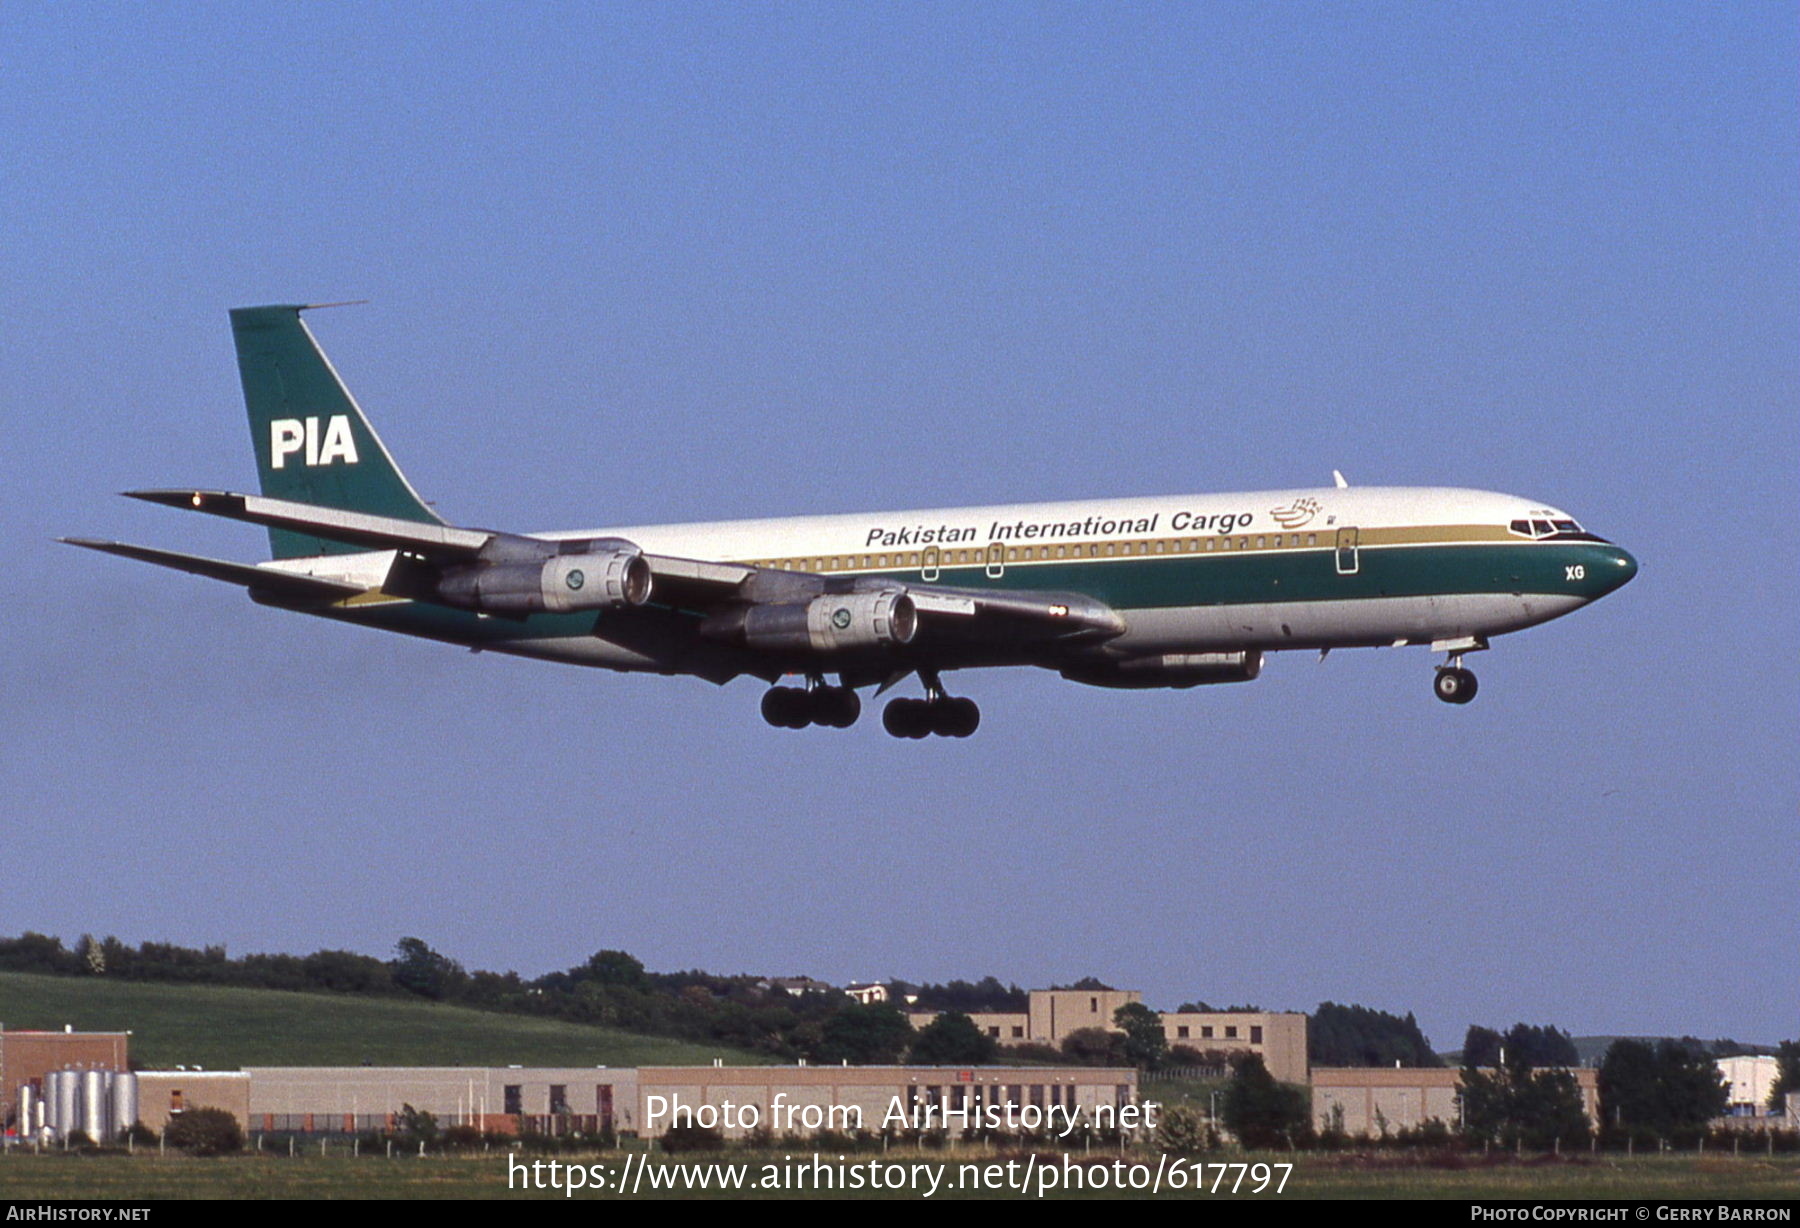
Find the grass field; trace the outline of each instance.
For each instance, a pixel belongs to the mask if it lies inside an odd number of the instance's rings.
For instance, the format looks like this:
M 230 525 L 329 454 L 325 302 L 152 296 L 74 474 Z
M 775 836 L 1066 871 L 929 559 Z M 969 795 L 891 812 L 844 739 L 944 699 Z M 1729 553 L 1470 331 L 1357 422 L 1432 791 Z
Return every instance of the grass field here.
M 136 1157 L 14 1154 L 0 1158 L 0 1198 L 122 1199 L 565 1198 L 560 1192 L 508 1190 L 505 1154 L 459 1158 L 240 1157 L 207 1160 L 146 1155 Z M 1793 1199 L 1800 1196 L 1800 1159 L 1657 1157 L 1552 1163 L 1527 1161 L 1449 1168 L 1386 1157 L 1265 1155 L 1257 1158 L 1223 1154 L 1215 1159 L 1297 1163 L 1281 1198 L 1430 1199 Z M 972 1149 L 958 1153 L 892 1153 L 884 1163 L 990 1164 L 1008 1157 Z M 755 1198 L 827 1196 L 812 1190 L 725 1191 L 662 1194 L 663 1197 Z M 689 1163 L 719 1160 L 748 1164 L 752 1175 L 782 1154 L 735 1153 L 718 1157 L 682 1157 Z M 1115 1190 L 1053 1193 L 1052 1197 L 1121 1197 Z M 1162 1198 L 1206 1199 L 1217 1195 L 1164 1191 Z M 851 1191 L 850 1197 L 918 1197 L 914 1195 Z M 619 1196 L 589 1191 L 575 1196 L 592 1200 Z M 616 1172 L 622 1158 L 614 1153 L 602 1158 Z M 1016 1194 L 989 1193 L 982 1197 L 1020 1197 Z M 811 1156 L 797 1153 L 793 1158 L 804 1164 Z M 601 1157 L 575 1157 L 585 1165 Z
M 184 1064 L 224 1070 L 247 1065 L 608 1065 L 615 1066 L 709 1064 L 717 1057 L 732 1065 L 767 1064 L 772 1059 L 723 1047 L 642 1035 L 615 1029 L 411 1001 L 244 989 L 124 982 L 0 972 L 0 1019 L 8 1029 L 62 1029 L 131 1032 L 130 1055 L 150 1069 Z

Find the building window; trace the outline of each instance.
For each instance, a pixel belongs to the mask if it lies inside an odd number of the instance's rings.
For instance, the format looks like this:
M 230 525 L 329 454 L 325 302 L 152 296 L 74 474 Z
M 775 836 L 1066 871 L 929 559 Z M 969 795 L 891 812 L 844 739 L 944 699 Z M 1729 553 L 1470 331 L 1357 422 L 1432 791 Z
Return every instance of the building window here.
M 1238 1028 L 1234 1024 L 1226 1027 L 1226 1038 L 1230 1039 L 1234 1039 L 1238 1037 Z
M 1178 1039 L 1186 1039 L 1190 1038 L 1190 1029 L 1187 1025 L 1182 1025 L 1177 1028 Z
M 1099 1008 L 1097 996 L 1090 998 L 1090 1013 L 1098 1013 Z
M 1011 1036 L 1014 1038 L 1023 1038 L 1024 1034 L 1024 1027 L 1021 1025 L 1013 1025 L 1011 1028 Z
M 1214 1027 L 1209 1025 L 1203 1025 L 1201 1033 L 1203 1038 L 1210 1039 L 1214 1037 L 1215 1033 Z
M 1001 1034 L 1001 1028 L 997 1025 L 993 1025 L 988 1028 L 988 1034 L 993 1038 L 998 1039 Z
M 551 1085 L 549 1089 L 549 1112 L 553 1115 L 566 1114 L 570 1112 L 567 1097 L 567 1085 Z
M 522 1085 L 505 1085 L 503 1091 L 503 1112 L 512 1115 L 522 1114 Z
M 1263 1028 L 1259 1025 L 1253 1025 L 1250 1029 L 1250 1041 L 1254 1044 L 1259 1044 L 1263 1043 Z

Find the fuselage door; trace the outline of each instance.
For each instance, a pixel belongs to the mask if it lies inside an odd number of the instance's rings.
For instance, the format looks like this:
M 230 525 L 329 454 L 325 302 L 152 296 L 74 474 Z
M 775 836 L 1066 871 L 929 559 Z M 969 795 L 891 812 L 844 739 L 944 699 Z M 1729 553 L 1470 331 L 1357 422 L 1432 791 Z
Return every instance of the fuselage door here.
M 921 580 L 925 582 L 935 582 L 939 579 L 940 571 L 940 550 L 938 546 L 934 545 L 925 548 L 922 555 L 921 568 Z
M 1004 575 L 1005 553 L 1005 548 L 1002 543 L 994 542 L 987 548 L 986 557 L 986 574 L 989 579 L 999 579 Z
M 1359 571 L 1358 529 L 1354 527 L 1338 528 L 1336 535 L 1335 556 L 1335 565 L 1337 573 L 1341 575 L 1353 575 Z

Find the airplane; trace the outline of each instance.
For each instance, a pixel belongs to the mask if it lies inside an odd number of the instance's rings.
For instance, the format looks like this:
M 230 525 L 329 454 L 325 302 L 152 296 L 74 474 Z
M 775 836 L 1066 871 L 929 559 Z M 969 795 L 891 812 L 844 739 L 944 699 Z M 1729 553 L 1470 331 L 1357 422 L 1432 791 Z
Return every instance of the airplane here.
M 263 605 L 488 651 L 617 670 L 693 676 L 721 685 L 744 675 L 767 682 L 761 716 L 776 728 L 847 727 L 858 721 L 865 686 L 877 696 L 916 674 L 925 698 L 894 698 L 882 712 L 885 730 L 898 738 L 969 737 L 981 722 L 975 701 L 945 692 L 946 672 L 1017 665 L 1049 669 L 1074 682 L 1109 688 L 1179 688 L 1256 680 L 1268 652 L 1419 645 L 1447 655 L 1432 680 L 1437 699 L 1460 706 L 1475 697 L 1478 681 L 1462 660 L 1495 638 L 1563 616 L 1627 584 L 1639 568 L 1633 556 L 1543 501 L 1469 489 L 1352 487 L 1335 471 L 1333 487 L 523 533 L 457 526 L 444 521 L 409 483 L 306 326 L 304 304 L 236 308 L 229 313 L 260 479 L 260 494 L 189 488 L 128 491 L 130 497 L 264 526 L 274 557 L 252 565 L 85 537 L 61 541 L 238 585 Z

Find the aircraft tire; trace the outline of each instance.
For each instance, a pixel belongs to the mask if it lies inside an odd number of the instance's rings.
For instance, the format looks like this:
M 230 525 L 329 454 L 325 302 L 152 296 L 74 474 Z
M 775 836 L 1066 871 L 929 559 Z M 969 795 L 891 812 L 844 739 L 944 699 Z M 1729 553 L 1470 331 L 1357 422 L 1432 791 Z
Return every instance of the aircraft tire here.
M 912 739 L 924 738 L 930 731 L 929 706 L 922 701 L 903 698 L 891 701 L 883 711 L 883 725 L 887 732 L 894 737 Z
M 1434 681 L 1434 692 L 1441 701 L 1452 704 L 1466 704 L 1474 698 L 1478 685 L 1474 674 L 1465 668 L 1439 668 Z
M 861 701 L 855 691 L 848 687 L 826 687 L 814 693 L 815 706 L 814 721 L 821 725 L 834 728 L 848 728 L 855 724 L 861 713 Z
M 980 713 L 977 704 L 971 699 L 960 697 L 946 699 L 933 706 L 937 709 L 933 714 L 933 732 L 941 736 L 964 738 L 971 736 L 980 725 Z
M 811 722 L 812 706 L 807 692 L 795 687 L 771 687 L 765 694 L 761 702 L 761 711 L 766 723 L 778 728 L 801 729 Z

